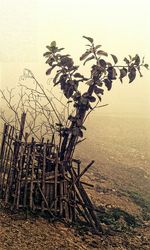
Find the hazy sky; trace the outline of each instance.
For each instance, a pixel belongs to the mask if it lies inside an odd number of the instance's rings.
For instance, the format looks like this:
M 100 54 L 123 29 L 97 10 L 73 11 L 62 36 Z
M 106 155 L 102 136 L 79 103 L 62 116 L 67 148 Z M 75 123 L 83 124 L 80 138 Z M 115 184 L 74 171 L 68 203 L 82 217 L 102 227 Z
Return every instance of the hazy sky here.
M 116 54 L 121 61 L 124 56 L 129 54 L 133 55 L 138 54 L 146 57 L 146 62 L 150 64 L 150 0 L 83 0 L 16 0 L 0 0 L 0 27 L 1 31 L 0 40 L 0 87 L 3 88 L 6 86 L 15 86 L 21 73 L 24 68 L 30 68 L 42 83 L 46 82 L 45 70 L 48 68 L 44 63 L 43 52 L 45 52 L 45 46 L 53 40 L 57 41 L 59 45 L 66 48 L 67 53 L 71 54 L 75 59 L 76 63 L 79 64 L 80 53 L 84 52 L 86 41 L 81 37 L 84 35 L 93 37 L 96 43 L 103 45 L 103 49 L 113 54 Z M 103 112 L 109 113 L 113 112 L 122 114 L 135 112 L 138 115 L 145 115 L 150 117 L 150 71 L 143 69 L 143 78 L 137 78 L 136 82 L 130 85 L 126 83 L 122 86 L 119 81 L 115 83 L 112 91 L 103 97 L 103 103 L 111 104 Z

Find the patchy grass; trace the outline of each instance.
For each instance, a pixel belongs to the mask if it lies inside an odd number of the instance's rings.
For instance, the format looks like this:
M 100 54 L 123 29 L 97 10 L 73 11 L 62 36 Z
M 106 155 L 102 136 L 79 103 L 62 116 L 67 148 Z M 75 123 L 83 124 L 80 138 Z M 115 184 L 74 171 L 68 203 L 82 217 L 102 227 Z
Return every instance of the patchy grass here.
M 134 228 L 140 225 L 140 223 L 139 219 L 132 215 L 126 212 L 119 208 L 110 208 L 112 209 L 108 209 L 103 213 L 98 214 L 99 220 L 100 218 L 101 223 L 103 223 L 108 226 L 109 226 L 109 228 L 115 231 L 126 231 L 130 229 Z
M 148 200 L 143 196 L 142 196 L 138 193 L 133 191 L 129 191 L 127 192 L 130 198 L 138 205 L 142 208 L 143 213 L 142 213 L 144 221 L 145 220 L 150 220 L 150 200 Z

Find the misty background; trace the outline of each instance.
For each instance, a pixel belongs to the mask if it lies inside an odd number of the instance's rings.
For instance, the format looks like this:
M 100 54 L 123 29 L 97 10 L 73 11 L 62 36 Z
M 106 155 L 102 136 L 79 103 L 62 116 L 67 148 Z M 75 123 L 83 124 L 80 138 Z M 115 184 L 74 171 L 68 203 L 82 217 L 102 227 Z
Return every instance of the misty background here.
M 125 56 L 138 54 L 145 57 L 145 62 L 150 63 L 150 31 L 148 28 L 150 24 L 150 14 L 149 16 L 150 3 L 148 0 L 138 1 L 129 1 L 109 0 L 105 1 L 97 0 L 78 0 L 74 1 L 64 0 L 21 0 L 0 0 L 0 25 L 1 29 L 0 44 L 0 88 L 3 89 L 8 86 L 10 88 L 15 87 L 24 68 L 29 68 L 35 75 L 41 84 L 46 84 L 48 78 L 44 75 L 47 68 L 43 54 L 45 51 L 45 46 L 54 40 L 58 43 L 58 46 L 66 48 L 66 52 L 72 56 L 77 65 L 81 65 L 81 72 L 88 74 L 88 66 L 84 69 L 79 60 L 80 55 L 84 52 L 86 43 L 82 36 L 85 35 L 93 37 L 96 44 L 101 44 L 103 49 L 109 53 L 115 54 L 122 64 Z M 150 140 L 150 97 L 149 71 L 143 69 L 143 78 L 138 77 L 134 83 L 130 84 L 125 80 L 123 84 L 116 82 L 110 92 L 105 91 L 105 95 L 103 97 L 102 104 L 108 103 L 109 105 L 94 112 L 88 119 L 86 123 L 87 131 L 85 135 L 87 138 L 87 142 L 83 143 L 81 155 L 84 158 L 85 151 L 89 151 L 91 157 L 100 160 L 103 165 L 109 163 L 125 166 L 144 168 L 146 172 L 149 171 L 150 154 L 149 152 Z

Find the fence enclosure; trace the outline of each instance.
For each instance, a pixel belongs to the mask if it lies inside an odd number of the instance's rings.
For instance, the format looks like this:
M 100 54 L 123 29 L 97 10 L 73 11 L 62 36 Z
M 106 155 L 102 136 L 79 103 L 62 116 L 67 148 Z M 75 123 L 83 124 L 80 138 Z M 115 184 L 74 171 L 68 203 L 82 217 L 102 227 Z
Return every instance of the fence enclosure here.
M 26 114 L 24 112 L 21 117 L 20 130 L 17 135 L 14 128 L 14 127 L 4 123 L 3 137 L 2 138 L 0 156 L 0 197 L 4 205 L 9 205 L 12 210 L 24 209 L 36 211 L 48 212 L 51 218 L 63 218 L 70 222 L 78 220 L 83 220 L 86 222 L 96 230 L 101 228 L 96 216 L 94 207 L 89 198 L 83 186 L 84 185 L 92 186 L 92 185 L 82 182 L 81 177 L 94 162 L 92 161 L 82 172 L 80 169 L 80 161 L 75 159 L 67 162 L 60 160 L 58 146 L 54 143 L 53 139 L 45 141 L 44 139 L 40 142 L 36 142 L 33 137 L 29 143 L 26 137 L 28 137 L 24 130 Z

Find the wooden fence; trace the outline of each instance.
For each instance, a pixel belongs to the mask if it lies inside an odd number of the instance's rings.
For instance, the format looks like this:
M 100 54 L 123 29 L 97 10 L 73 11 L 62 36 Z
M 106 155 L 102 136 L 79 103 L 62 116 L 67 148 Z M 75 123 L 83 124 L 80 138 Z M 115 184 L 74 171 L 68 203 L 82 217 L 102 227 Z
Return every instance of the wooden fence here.
M 22 115 L 19 134 L 16 135 L 14 127 L 4 123 L 4 128 L 0 154 L 0 196 L 3 203 L 10 206 L 12 210 L 25 209 L 29 209 L 33 211 L 37 211 L 48 212 L 51 218 L 63 218 L 70 222 L 78 220 L 84 220 L 97 231 L 101 228 L 96 216 L 95 210 L 83 186 L 88 184 L 80 180 L 83 175 L 94 162 L 92 161 L 84 170 L 80 171 L 80 161 L 74 159 L 69 162 L 65 162 L 60 160 L 58 147 L 52 141 L 48 141 L 36 142 L 33 137 L 29 143 L 27 140 L 27 136 L 24 132 L 25 118 L 26 116 L 24 112 Z

